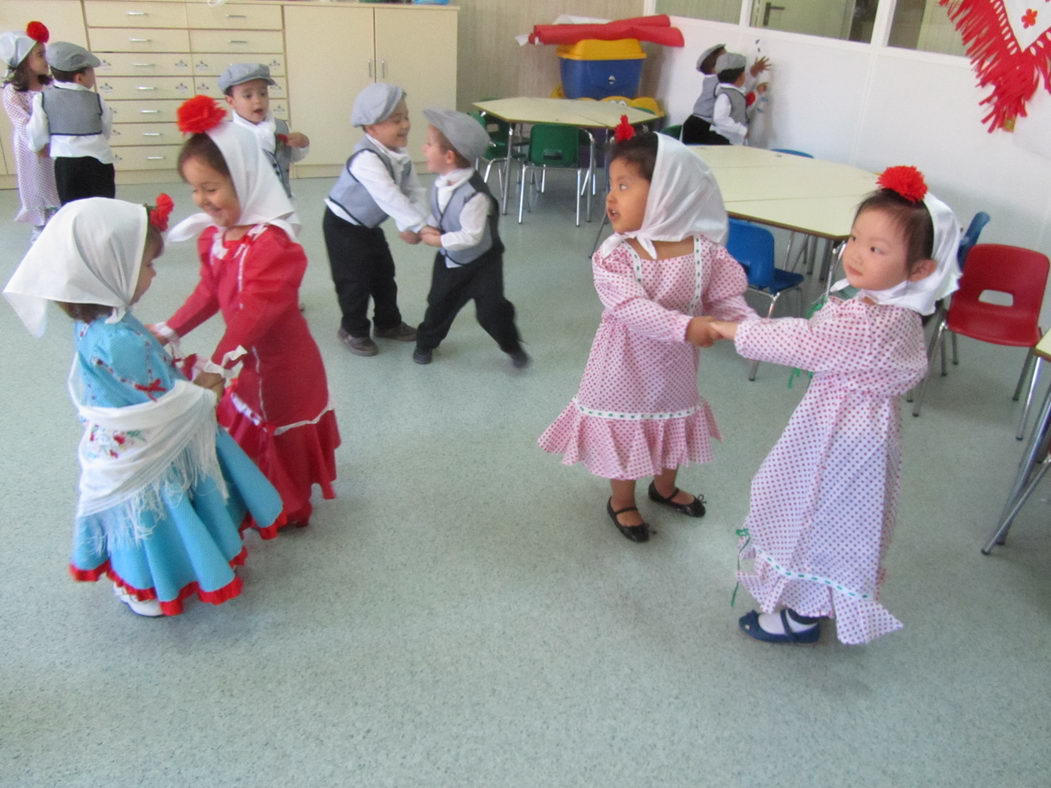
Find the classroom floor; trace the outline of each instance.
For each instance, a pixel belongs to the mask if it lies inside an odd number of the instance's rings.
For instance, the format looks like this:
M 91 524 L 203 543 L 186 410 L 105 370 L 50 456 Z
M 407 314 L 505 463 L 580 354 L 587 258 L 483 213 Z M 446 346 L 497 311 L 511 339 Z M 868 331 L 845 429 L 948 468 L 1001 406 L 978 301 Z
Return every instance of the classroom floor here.
M 737 632 L 736 619 L 751 608 L 745 592 L 731 608 L 737 530 L 746 512 L 750 479 L 803 392 L 783 368 L 763 364 L 754 384 L 726 342 L 703 354 L 700 383 L 726 436 L 712 465 L 684 470 L 681 485 L 708 497 L 710 513 L 700 522 L 639 502 L 659 534 L 642 546 L 623 539 L 604 514 L 608 483 L 539 450 L 536 439 L 576 390 L 600 312 L 587 261 L 597 224 L 573 228 L 571 190 L 555 177 L 525 225 L 504 218 L 507 289 L 534 365 L 518 373 L 465 309 L 428 368 L 411 363 L 412 345 L 381 340 L 376 358 L 353 357 L 336 339 L 338 317 L 320 230 L 321 201 L 331 181 L 296 182 L 310 264 L 301 299 L 325 361 L 342 436 L 336 501 L 317 501 L 312 526 L 265 543 L 250 535 L 243 596 L 218 608 L 195 601 L 176 619 L 139 619 L 115 599 L 108 583 L 75 584 L 66 572 L 75 491 L 78 424 L 64 388 L 72 351 L 67 319 L 55 309 L 44 340 L 31 339 L 6 306 L 0 309 L 7 384 L 0 391 L 6 570 L 0 583 L 4 657 L 0 685 L 0 784 L 14 786 L 348 785 L 371 786 L 1046 786 L 1050 764 L 1051 488 L 1039 489 L 1015 524 L 1008 544 L 987 558 L 979 552 L 1001 508 L 1022 449 L 1013 436 L 1012 390 L 1022 353 L 960 339 L 961 365 L 932 383 L 921 419 L 904 416 L 904 492 L 882 600 L 906 627 L 865 647 L 842 647 L 828 628 L 817 647 L 780 647 L 753 642 Z M 196 274 L 193 245 L 170 247 L 137 314 L 147 322 L 166 318 L 191 290 Z M 394 240 L 402 311 L 410 324 L 422 318 L 432 253 Z M 0 227 L 1 274 L 5 282 L 27 245 L 29 228 L 6 221 Z M 184 347 L 208 352 L 218 336 L 218 319 L 191 334 Z M 178 219 L 192 210 L 187 187 L 172 183 Z M 151 201 L 158 187 L 119 187 L 122 198 Z M 0 191 L 0 217 L 15 215 L 16 193 Z

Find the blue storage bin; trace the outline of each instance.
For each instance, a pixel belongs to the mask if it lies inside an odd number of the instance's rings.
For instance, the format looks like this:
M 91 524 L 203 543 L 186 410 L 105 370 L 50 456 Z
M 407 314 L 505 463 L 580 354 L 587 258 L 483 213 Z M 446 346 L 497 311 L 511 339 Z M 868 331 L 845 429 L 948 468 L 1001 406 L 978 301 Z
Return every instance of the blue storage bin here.
M 610 96 L 636 97 L 646 55 L 636 39 L 623 39 L 612 41 L 589 39 L 571 45 L 558 46 L 563 93 L 568 98 L 589 98 L 600 99 Z

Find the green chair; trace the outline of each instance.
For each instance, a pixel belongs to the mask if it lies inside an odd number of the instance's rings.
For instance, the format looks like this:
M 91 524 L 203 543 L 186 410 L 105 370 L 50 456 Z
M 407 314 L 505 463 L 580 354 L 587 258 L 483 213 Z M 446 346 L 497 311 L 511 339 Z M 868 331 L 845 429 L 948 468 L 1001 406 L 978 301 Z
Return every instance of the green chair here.
M 673 137 L 676 139 L 681 139 L 682 125 L 678 124 L 679 125 L 670 125 L 665 127 L 660 130 L 660 133 Z
M 581 133 L 574 127 L 557 125 L 537 124 L 532 127 L 529 144 L 526 156 L 522 163 L 519 200 L 518 222 L 522 224 L 524 211 L 527 206 L 527 189 L 531 190 L 533 195 L 528 205 L 530 212 L 541 190 L 537 181 L 537 169 L 545 176 L 547 168 L 572 168 L 576 170 L 575 204 L 576 210 L 575 220 L 576 226 L 580 227 L 580 201 L 586 190 L 582 185 L 582 176 L 587 164 L 581 161 L 580 151 L 581 143 Z
M 510 128 L 510 124 L 503 120 L 486 116 L 483 112 L 473 111 L 469 114 L 476 119 L 485 129 L 490 139 L 489 145 L 482 157 L 486 162 L 483 179 L 486 183 L 493 166 L 502 162 L 508 164 L 508 173 L 510 169 L 510 162 L 508 158 L 508 144 Z M 497 165 L 497 172 L 500 179 L 500 191 L 502 194 L 503 186 L 504 170 Z M 512 155 L 511 162 L 516 158 Z

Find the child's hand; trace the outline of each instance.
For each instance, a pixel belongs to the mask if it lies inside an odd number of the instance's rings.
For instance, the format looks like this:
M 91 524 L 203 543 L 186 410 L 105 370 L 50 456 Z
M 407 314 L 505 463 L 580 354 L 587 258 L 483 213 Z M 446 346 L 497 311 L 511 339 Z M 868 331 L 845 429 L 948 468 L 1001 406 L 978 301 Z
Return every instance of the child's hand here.
M 166 345 L 169 341 L 168 337 L 163 334 L 156 329 L 154 324 L 149 324 L 145 327 L 162 346 Z
M 721 339 L 735 339 L 737 328 L 739 324 L 735 322 L 713 320 L 710 324 L 711 328 L 716 332 Z
M 295 148 L 301 148 L 308 147 L 310 144 L 309 138 L 305 134 L 298 132 L 292 132 L 287 135 L 286 145 Z
M 37 151 L 37 155 L 42 158 L 48 158 L 50 155 L 49 144 L 45 144 L 44 147 Z
M 217 373 L 201 372 L 193 380 L 194 384 L 210 390 L 216 394 L 217 398 L 221 398 L 224 392 L 225 382 L 223 376 Z
M 415 245 L 421 242 L 420 235 L 414 231 L 410 230 L 404 230 L 399 233 L 399 237 L 408 244 Z
M 756 85 L 755 89 L 759 94 L 763 94 L 767 92 L 769 88 L 769 84 L 767 82 L 763 82 Z
M 765 56 L 757 59 L 750 68 L 750 72 L 753 77 L 757 76 L 770 68 L 769 59 Z
M 686 334 L 687 341 L 699 347 L 710 347 L 717 339 L 721 338 L 719 334 L 712 329 L 713 318 L 706 316 L 699 316 L 691 319 L 687 327 Z
M 442 235 L 441 231 L 436 228 L 429 226 L 422 228 L 420 234 L 420 238 L 422 242 L 428 245 L 439 248 L 442 248 L 441 235 Z

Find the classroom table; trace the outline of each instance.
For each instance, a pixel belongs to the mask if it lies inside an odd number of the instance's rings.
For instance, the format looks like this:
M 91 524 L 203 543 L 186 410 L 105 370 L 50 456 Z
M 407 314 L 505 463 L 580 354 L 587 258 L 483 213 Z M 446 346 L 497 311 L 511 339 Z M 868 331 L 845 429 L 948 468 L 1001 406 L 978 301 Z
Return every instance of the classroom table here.
M 1014 519 L 1051 465 L 1051 385 L 1049 385 L 1039 414 L 1033 426 L 1014 481 L 999 522 L 990 539 L 982 550 L 983 554 L 989 555 L 994 545 L 1004 543 L 1009 529 Z M 1042 366 L 1051 360 L 1051 330 L 1043 336 L 1034 350 L 1037 360 L 1033 375 L 1039 376 Z
M 572 126 L 580 129 L 587 135 L 589 142 L 589 163 L 583 186 L 587 197 L 587 221 L 591 220 L 590 189 L 594 178 L 595 140 L 593 129 L 614 129 L 620 122 L 620 117 L 626 115 L 630 124 L 636 125 L 654 121 L 662 116 L 624 105 L 617 102 L 528 97 L 509 98 L 475 102 L 474 106 L 483 113 L 509 123 L 508 144 L 508 157 L 505 166 L 501 198 L 501 213 L 507 214 L 511 159 L 516 128 L 524 124 L 544 124 Z

